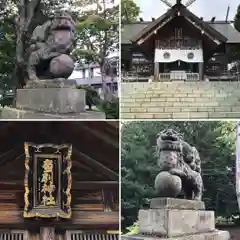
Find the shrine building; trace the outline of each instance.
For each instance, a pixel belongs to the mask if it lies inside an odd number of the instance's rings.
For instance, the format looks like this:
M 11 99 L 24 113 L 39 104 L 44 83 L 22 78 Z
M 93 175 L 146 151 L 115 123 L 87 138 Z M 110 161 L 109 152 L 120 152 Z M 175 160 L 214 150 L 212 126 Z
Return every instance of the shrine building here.
M 190 1 L 184 6 L 180 0 L 177 0 L 176 4 L 172 5 L 167 1 L 162 1 L 170 7 L 168 11 L 158 18 L 154 19 L 150 22 L 146 22 L 142 19 L 138 22 L 124 25 L 121 34 L 122 64 L 123 80 L 131 75 L 143 80 L 148 80 L 150 76 L 154 76 L 155 80 L 163 81 L 182 80 L 192 81 L 228 79 L 233 80 L 238 80 L 236 74 L 232 74 L 228 66 L 228 54 L 234 45 L 240 45 L 240 33 L 234 28 L 232 23 L 227 18 L 223 21 L 216 21 L 214 16 L 210 21 L 205 21 L 191 12 L 187 7 L 196 1 Z
M 0 161 L 0 240 L 6 240 L 93 240 L 117 240 L 119 231 L 119 173 L 118 122 L 88 122 L 0 122 L 0 128 L 1 134 Z
M 121 40 L 121 67 L 122 71 L 121 82 L 121 119 L 194 119 L 194 120 L 205 119 L 240 118 L 240 100 L 239 96 L 240 88 L 240 59 L 237 59 L 236 48 L 240 49 L 240 33 L 234 27 L 232 22 L 228 20 L 229 7 L 223 21 L 216 20 L 214 16 L 210 21 L 206 21 L 201 17 L 196 15 L 187 8 L 197 0 L 190 0 L 184 3 L 180 0 L 176 0 L 175 4 L 171 4 L 168 0 L 160 0 L 170 8 L 161 16 L 147 23 L 142 19 L 138 22 L 122 25 Z

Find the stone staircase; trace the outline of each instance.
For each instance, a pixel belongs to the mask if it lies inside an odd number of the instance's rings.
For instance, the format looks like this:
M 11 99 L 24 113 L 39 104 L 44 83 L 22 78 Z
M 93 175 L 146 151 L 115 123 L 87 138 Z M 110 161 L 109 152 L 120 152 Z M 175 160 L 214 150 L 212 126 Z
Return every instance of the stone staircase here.
M 121 103 L 120 110 L 122 119 L 196 119 L 194 120 L 203 119 L 220 119 L 225 118 L 232 119 L 236 119 L 240 118 L 240 82 L 226 82 L 222 81 L 218 82 L 155 82 L 149 83 L 145 82 L 123 83 L 121 85 Z

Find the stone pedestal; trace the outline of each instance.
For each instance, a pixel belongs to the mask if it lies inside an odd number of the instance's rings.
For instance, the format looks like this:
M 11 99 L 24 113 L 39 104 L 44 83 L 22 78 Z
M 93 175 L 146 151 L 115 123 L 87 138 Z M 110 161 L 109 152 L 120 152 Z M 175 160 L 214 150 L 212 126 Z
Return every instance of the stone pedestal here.
M 85 111 L 85 90 L 81 89 L 65 88 L 37 88 L 35 89 L 18 89 L 16 97 L 16 108 L 18 109 L 29 110 L 39 112 L 58 114 L 80 113 Z
M 183 240 L 229 240 L 230 236 L 228 232 L 224 231 L 219 231 L 215 229 L 215 221 L 214 212 L 205 210 L 204 202 L 198 201 L 193 201 L 180 199 L 168 198 L 157 198 L 151 200 L 150 209 L 146 210 L 140 210 L 139 213 L 140 234 L 135 236 L 125 236 L 125 238 L 130 239 L 147 239 L 151 240 L 155 239 L 164 240 L 162 239 Z
M 16 95 L 16 108 L 11 108 L 7 107 L 3 108 L 1 116 L 2 119 L 59 119 L 63 118 L 66 119 L 70 118 L 81 119 L 104 119 L 105 117 L 103 113 L 97 112 L 85 111 L 85 101 L 86 95 L 85 90 L 81 89 L 75 89 L 76 81 L 67 80 L 61 79 L 56 79 L 52 80 L 41 80 L 37 82 L 28 82 L 24 89 L 18 89 Z

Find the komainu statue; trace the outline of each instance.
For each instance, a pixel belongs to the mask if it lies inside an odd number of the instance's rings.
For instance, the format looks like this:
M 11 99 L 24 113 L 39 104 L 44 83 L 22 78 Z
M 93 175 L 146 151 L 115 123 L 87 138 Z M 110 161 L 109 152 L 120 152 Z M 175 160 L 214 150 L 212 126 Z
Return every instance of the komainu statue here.
M 199 154 L 196 148 L 192 146 L 185 142 L 180 134 L 170 129 L 162 131 L 158 134 L 156 151 L 157 155 L 157 164 L 160 169 L 160 172 L 157 176 L 155 180 L 155 187 L 157 194 L 161 197 L 179 197 L 182 193 L 186 199 L 193 200 L 201 200 L 202 197 L 203 183 L 201 175 L 201 162 Z
M 70 55 L 75 45 L 75 23 L 72 17 L 68 12 L 63 11 L 57 13 L 54 17 L 46 22 L 42 26 L 37 26 L 33 33 L 30 41 L 31 43 L 29 50 L 28 64 L 27 68 L 28 78 L 31 81 L 37 81 L 40 79 L 67 78 L 71 75 L 74 69 L 74 60 Z

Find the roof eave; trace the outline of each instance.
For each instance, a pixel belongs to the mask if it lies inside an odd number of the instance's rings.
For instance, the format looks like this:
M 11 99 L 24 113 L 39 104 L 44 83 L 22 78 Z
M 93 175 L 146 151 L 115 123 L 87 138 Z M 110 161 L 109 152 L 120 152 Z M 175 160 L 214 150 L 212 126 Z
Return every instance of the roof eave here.
M 183 5 L 175 5 L 174 7 L 169 10 L 153 22 L 151 23 L 142 30 L 135 36 L 129 41 L 133 44 L 140 44 L 150 37 L 145 37 L 153 34 L 153 31 L 157 31 L 160 29 L 171 20 L 172 20 L 175 14 L 176 8 L 177 6 L 177 9 L 183 11 L 183 16 L 188 16 L 192 18 L 198 23 L 208 32 L 219 41 L 223 43 L 227 43 L 228 39 L 208 24 L 199 18 L 191 12 Z M 161 25 L 160 25 L 162 23 L 165 23 Z

